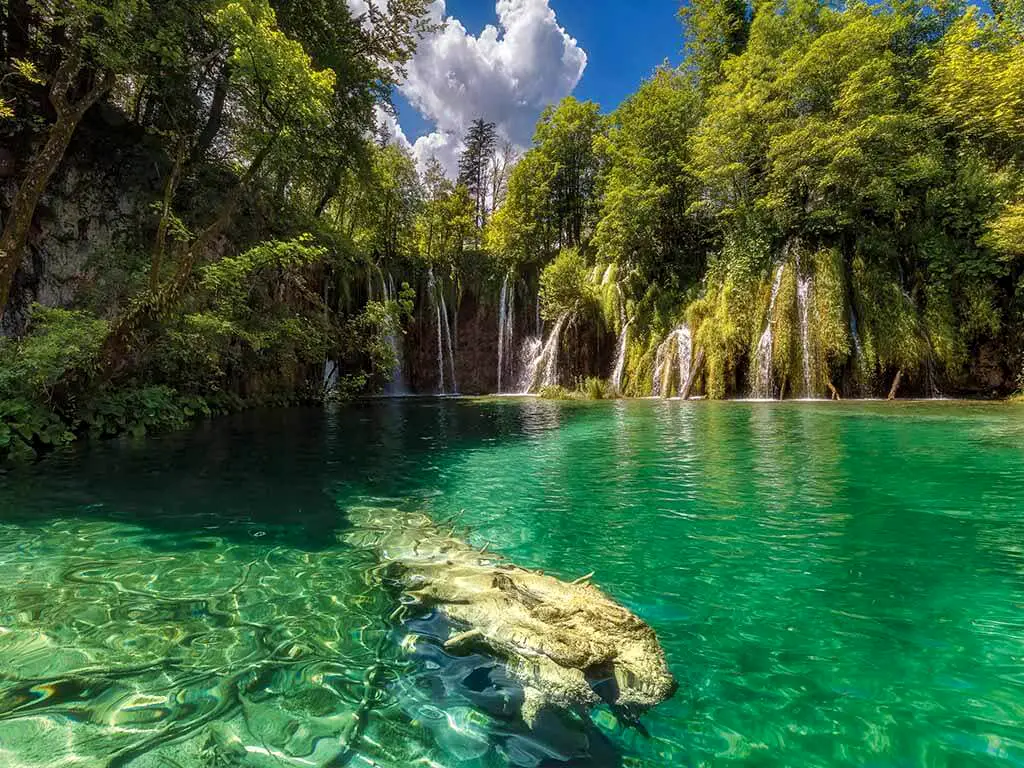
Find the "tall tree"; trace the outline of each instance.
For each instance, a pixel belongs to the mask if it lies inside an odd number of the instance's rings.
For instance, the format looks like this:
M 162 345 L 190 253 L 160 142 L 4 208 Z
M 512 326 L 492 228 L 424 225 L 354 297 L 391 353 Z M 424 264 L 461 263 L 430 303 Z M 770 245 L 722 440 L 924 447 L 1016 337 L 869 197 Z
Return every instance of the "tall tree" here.
M 751 10 L 748 9 L 746 0 L 688 0 L 679 9 L 679 16 L 683 23 L 686 43 L 687 65 L 695 78 L 705 92 L 722 78 L 722 66 L 728 57 L 742 53 L 749 35 Z
M 485 225 L 488 213 L 489 175 L 490 165 L 497 140 L 497 133 L 495 124 L 478 117 L 471 125 L 464 138 L 465 148 L 460 159 L 459 168 L 459 183 L 466 188 L 475 203 L 477 224 L 481 228 Z

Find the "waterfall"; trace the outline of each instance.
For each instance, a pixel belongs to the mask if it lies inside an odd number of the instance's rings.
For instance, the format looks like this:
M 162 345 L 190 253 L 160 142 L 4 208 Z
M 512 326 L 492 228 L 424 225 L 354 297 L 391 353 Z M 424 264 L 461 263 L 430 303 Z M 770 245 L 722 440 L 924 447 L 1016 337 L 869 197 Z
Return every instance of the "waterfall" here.
M 692 362 L 692 333 L 685 323 L 672 330 L 659 346 L 656 352 L 652 386 L 652 394 L 657 397 L 670 397 L 672 393 L 670 375 L 674 368 L 678 370 L 677 392 L 681 390 L 689 375 Z
M 812 284 L 811 277 L 798 278 L 797 291 L 798 308 L 802 350 L 802 360 L 804 391 L 804 396 L 809 398 L 814 396 L 811 371 L 811 353 L 809 329 L 809 300 Z
M 530 392 L 537 369 L 537 363 L 543 347 L 543 340 L 540 335 L 529 336 L 524 342 L 520 351 L 519 362 L 519 370 L 523 372 L 516 384 L 516 391 L 522 395 Z
M 331 360 L 327 360 L 324 367 L 323 385 L 325 392 L 329 394 L 334 392 L 338 389 L 339 375 L 339 365 L 337 361 Z
M 549 337 L 541 346 L 538 339 L 533 348 L 538 350 L 530 362 L 527 369 L 527 376 L 525 380 L 527 384 L 526 391 L 533 391 L 545 386 L 554 386 L 559 384 L 558 356 L 563 328 L 568 319 L 568 315 L 562 315 L 556 322 Z
M 497 391 L 500 395 L 503 391 L 504 376 L 507 367 L 512 369 L 514 374 L 514 358 L 512 358 L 512 352 L 514 348 L 514 296 L 515 288 L 514 283 L 510 284 L 512 275 L 507 273 L 502 284 L 499 301 L 498 357 Z M 508 365 L 509 361 L 513 365 Z
M 392 323 L 385 337 L 386 342 L 394 355 L 395 365 L 389 382 L 385 386 L 385 393 L 392 396 L 402 395 L 407 393 L 403 375 L 403 350 L 402 339 L 396 319 L 392 319 Z M 393 275 L 389 273 L 386 278 L 381 272 L 382 294 L 386 303 L 396 300 L 397 294 Z
M 691 368 L 693 347 L 692 342 L 692 334 L 688 326 L 685 324 L 676 329 L 678 370 L 678 394 L 682 396 L 682 390 L 689 376 Z
M 445 343 L 450 373 L 450 389 L 452 394 L 458 394 L 458 388 L 453 348 L 452 335 L 444 293 L 443 289 L 439 291 L 439 307 L 440 317 L 443 322 Z
M 457 394 L 457 384 L 451 332 L 443 287 L 436 282 L 432 267 L 428 271 L 428 294 L 434 306 L 436 316 L 437 338 L 438 394 Z
M 617 344 L 617 348 L 615 362 L 611 379 L 611 385 L 615 392 L 621 393 L 622 384 L 626 362 L 628 339 L 628 331 L 632 320 L 623 323 Z
M 859 364 L 863 364 L 863 350 L 858 330 L 856 314 L 851 306 L 849 320 L 851 337 L 854 345 L 855 360 Z
M 780 264 L 777 268 L 773 283 L 768 309 L 766 327 L 758 343 L 754 359 L 755 377 L 753 396 L 757 398 L 767 399 L 773 397 L 773 388 L 774 384 L 772 372 L 773 366 L 772 356 L 773 348 L 772 325 L 772 317 L 783 274 L 785 264 Z
M 445 393 L 444 359 L 444 348 L 442 334 L 441 309 L 436 297 L 436 287 L 435 287 L 432 272 L 429 278 L 430 291 L 436 311 L 437 343 L 438 385 L 438 393 L 441 394 Z

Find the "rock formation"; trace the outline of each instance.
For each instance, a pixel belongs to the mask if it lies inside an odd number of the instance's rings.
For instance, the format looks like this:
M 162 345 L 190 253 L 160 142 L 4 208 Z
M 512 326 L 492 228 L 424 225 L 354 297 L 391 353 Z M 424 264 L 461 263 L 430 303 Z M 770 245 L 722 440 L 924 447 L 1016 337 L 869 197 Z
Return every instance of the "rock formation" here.
M 604 701 L 623 719 L 632 723 L 645 711 L 674 695 L 677 686 L 653 629 L 590 583 L 588 576 L 571 583 L 519 567 L 443 533 L 426 515 L 395 510 L 362 508 L 349 512 L 354 528 L 346 535 L 350 543 L 375 550 L 382 563 L 382 576 L 414 601 L 411 610 L 439 611 L 451 625 L 451 634 L 444 647 L 452 654 L 471 651 L 485 652 L 501 661 L 524 689 L 523 718 L 530 726 L 545 707 L 583 710 Z

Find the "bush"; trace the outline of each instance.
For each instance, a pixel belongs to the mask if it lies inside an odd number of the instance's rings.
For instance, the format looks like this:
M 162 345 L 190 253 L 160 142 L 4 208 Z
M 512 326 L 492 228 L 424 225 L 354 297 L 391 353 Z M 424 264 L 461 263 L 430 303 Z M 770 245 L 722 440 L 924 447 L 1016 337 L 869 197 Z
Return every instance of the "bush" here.
M 93 437 L 110 437 L 125 433 L 141 437 L 149 432 L 166 432 L 184 428 L 192 419 L 211 416 L 211 410 L 204 398 L 192 395 L 182 395 L 172 388 L 165 386 L 154 386 L 137 389 L 105 392 L 88 406 L 78 427 L 80 431 L 86 431 Z
M 588 277 L 588 272 L 584 258 L 576 249 L 565 249 L 560 252 L 554 260 L 545 267 L 540 276 L 540 294 L 542 314 L 546 320 L 556 320 L 562 316 L 581 312 L 590 305 L 596 305 L 597 300 Z
M 538 398 L 549 400 L 567 400 L 578 399 L 577 395 L 573 391 L 558 385 L 546 385 L 541 387 L 538 393 Z
M 587 399 L 592 400 L 597 400 L 616 399 L 617 395 L 608 381 L 597 377 L 591 377 L 583 381 L 579 389 L 580 393 Z
M 612 389 L 609 382 L 596 377 L 590 377 L 580 382 L 575 390 L 557 385 L 548 385 L 540 388 L 538 395 L 541 399 L 554 400 L 602 400 L 615 399 L 619 396 Z

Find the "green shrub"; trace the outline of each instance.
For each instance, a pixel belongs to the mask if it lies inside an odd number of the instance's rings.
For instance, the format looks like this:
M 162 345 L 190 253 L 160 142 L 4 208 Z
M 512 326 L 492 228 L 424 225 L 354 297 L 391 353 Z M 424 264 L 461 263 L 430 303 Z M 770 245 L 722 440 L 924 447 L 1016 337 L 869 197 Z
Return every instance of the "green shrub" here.
M 567 400 L 578 399 L 578 396 L 572 390 L 558 385 L 546 385 L 541 387 L 538 393 L 538 398 L 549 400 Z
M 583 256 L 575 249 L 564 249 L 543 270 L 540 277 L 540 295 L 542 316 L 548 320 L 556 320 L 564 315 L 580 313 L 592 305 L 596 306 L 597 298 Z
M 211 416 L 211 409 L 204 398 L 193 395 L 182 395 L 172 388 L 165 386 L 152 386 L 144 388 L 104 392 L 87 406 L 81 419 L 79 428 L 94 437 L 110 437 L 125 433 L 140 437 L 150 432 L 166 432 L 181 429 L 194 419 Z
M 612 388 L 609 382 L 604 379 L 596 377 L 589 377 L 582 382 L 579 391 L 586 399 L 593 400 L 597 400 L 616 399 L 617 395 Z

